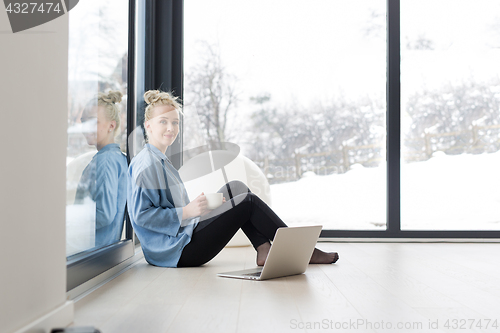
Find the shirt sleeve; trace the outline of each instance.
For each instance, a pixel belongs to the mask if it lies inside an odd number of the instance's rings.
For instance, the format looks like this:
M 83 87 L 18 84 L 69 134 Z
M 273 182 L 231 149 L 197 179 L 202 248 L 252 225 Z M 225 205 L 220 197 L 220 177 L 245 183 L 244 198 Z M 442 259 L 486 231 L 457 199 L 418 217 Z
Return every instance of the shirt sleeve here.
M 171 202 L 167 202 L 167 207 L 161 206 L 161 196 L 160 191 L 167 190 L 151 183 L 155 178 L 155 174 L 148 174 L 148 172 L 143 172 L 136 178 L 132 176 L 130 180 L 131 184 L 130 202 L 128 202 L 131 217 L 137 225 L 154 232 L 161 233 L 176 237 L 181 226 L 182 211 L 182 207 L 176 208 Z

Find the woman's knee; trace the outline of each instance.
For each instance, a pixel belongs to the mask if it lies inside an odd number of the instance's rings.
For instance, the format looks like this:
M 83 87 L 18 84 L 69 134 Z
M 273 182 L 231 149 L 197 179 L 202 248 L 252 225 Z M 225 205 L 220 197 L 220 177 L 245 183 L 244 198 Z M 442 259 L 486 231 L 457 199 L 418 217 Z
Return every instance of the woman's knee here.
M 228 183 L 227 184 L 229 188 L 233 194 L 233 196 L 246 193 L 249 192 L 251 192 L 247 185 L 241 181 L 237 180 L 233 180 L 235 181 L 231 181 Z
M 237 187 L 248 188 L 245 183 L 239 180 L 231 180 L 233 181 L 229 181 L 227 184 L 236 188 Z

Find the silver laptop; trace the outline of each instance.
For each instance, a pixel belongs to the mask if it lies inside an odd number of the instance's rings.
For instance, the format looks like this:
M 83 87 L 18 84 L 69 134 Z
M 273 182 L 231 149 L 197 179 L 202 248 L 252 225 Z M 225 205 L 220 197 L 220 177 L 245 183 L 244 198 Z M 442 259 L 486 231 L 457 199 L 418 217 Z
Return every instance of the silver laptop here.
M 320 233 L 323 226 L 319 225 L 317 226 L 295 227 L 279 228 L 276 233 L 270 250 L 264 266 L 251 269 L 223 273 L 219 273 L 218 276 L 254 280 L 263 280 L 292 275 L 305 273 Z

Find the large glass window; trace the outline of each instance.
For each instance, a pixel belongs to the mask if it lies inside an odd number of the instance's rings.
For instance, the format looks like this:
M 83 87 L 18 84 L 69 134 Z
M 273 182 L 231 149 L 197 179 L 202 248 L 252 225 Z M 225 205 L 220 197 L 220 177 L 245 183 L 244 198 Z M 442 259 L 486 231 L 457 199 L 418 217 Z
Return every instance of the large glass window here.
M 386 0 L 311 1 L 279 0 L 236 1 L 232 0 L 191 0 L 185 2 L 184 19 L 184 104 L 185 110 L 183 144 L 185 149 L 221 142 L 235 142 L 241 149 L 241 153 L 256 165 L 270 186 L 266 187 L 254 173 L 247 182 L 250 188 L 264 198 L 288 225 L 322 224 L 325 229 L 355 229 L 386 230 L 385 102 L 386 92 Z
M 128 3 L 121 1 L 106 1 L 89 0 L 80 2 L 69 14 L 69 67 L 68 90 L 68 141 L 67 164 L 67 257 L 92 249 L 104 247 L 122 240 L 125 213 L 127 160 L 126 155 L 127 117 L 126 103 L 127 93 L 128 30 Z
M 498 170 L 500 158 L 500 2 L 495 0 L 465 1 L 445 0 L 421 0 L 417 1 L 401 1 L 401 117 L 402 155 L 401 178 L 401 228 L 407 230 L 500 230 L 499 194 L 496 189 L 500 186 L 500 176 Z

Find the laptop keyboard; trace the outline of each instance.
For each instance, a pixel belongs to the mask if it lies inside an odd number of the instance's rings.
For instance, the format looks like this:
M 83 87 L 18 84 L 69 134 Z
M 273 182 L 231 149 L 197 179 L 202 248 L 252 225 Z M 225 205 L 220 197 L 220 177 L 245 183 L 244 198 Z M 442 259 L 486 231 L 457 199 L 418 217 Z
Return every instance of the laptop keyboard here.
M 249 273 L 243 274 L 241 275 L 248 276 L 252 276 L 259 277 L 261 274 L 261 272 L 256 272 L 254 273 Z

